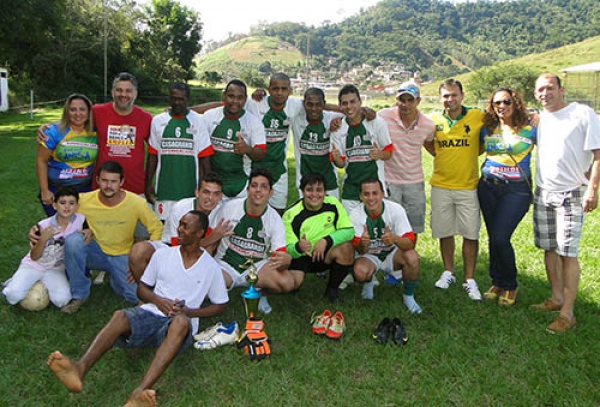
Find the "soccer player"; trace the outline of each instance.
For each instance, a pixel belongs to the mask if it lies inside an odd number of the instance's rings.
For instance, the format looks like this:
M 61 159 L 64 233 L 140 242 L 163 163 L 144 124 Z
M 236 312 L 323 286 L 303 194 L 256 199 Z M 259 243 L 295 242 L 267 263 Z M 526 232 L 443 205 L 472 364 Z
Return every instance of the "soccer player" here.
M 290 266 L 290 271 L 294 277 L 295 289 L 299 288 L 302 283 L 307 272 L 320 272 L 330 270 L 329 280 L 325 295 L 332 302 L 339 300 L 338 287 L 345 277 L 351 270 L 354 258 L 354 252 L 351 242 L 354 231 L 352 223 L 340 202 L 334 197 L 326 195 L 325 186 L 325 178 L 321 173 L 303 175 L 300 185 L 303 197 L 286 211 L 283 218 L 286 230 L 286 237 L 287 251 L 293 259 Z
M 247 197 L 228 201 L 223 204 L 215 216 L 217 220 L 230 223 L 231 231 L 221 239 L 217 249 L 216 257 L 227 274 L 225 280 L 228 288 L 248 285 L 245 279 L 248 272 L 243 266 L 249 258 L 254 260 L 257 269 L 258 279 L 256 287 L 261 288 L 268 293 L 286 293 L 295 290 L 294 278 L 288 270 L 291 258 L 286 252 L 285 231 L 282 219 L 276 211 L 268 205 L 268 201 L 272 194 L 273 181 L 270 173 L 266 168 L 252 169 L 247 190 Z M 261 312 L 269 313 L 271 309 L 264 295 L 259 305 Z
M 57 350 L 48 356 L 47 365 L 69 391 L 77 393 L 82 391 L 84 377 L 98 360 L 114 346 L 128 348 L 152 346 L 157 348 L 155 355 L 141 382 L 128 399 L 126 406 L 156 406 L 155 391 L 151 389 L 175 357 L 186 350 L 193 342 L 193 335 L 198 331 L 198 319 L 220 315 L 225 311 L 228 298 L 219 266 L 209 254 L 199 248 L 199 242 L 203 238 L 207 225 L 207 216 L 200 212 L 191 211 L 180 220 L 178 231 L 179 246 L 158 251 L 152 259 L 138 286 L 138 296 L 146 303 L 137 307 L 116 311 L 110 320 L 96 336 L 82 357 L 76 361 L 71 360 Z M 206 297 L 210 300 L 210 305 L 201 307 Z
M 443 112 L 434 114 L 432 118 L 436 126 L 435 141 L 426 144 L 427 149 L 434 157 L 434 169 L 430 180 L 431 188 L 431 227 L 433 237 L 440 240 L 440 250 L 445 270 L 434 285 L 441 289 L 447 289 L 456 282 L 454 266 L 455 235 L 463 236 L 462 251 L 464 274 L 463 287 L 471 300 L 481 301 L 481 293 L 474 278 L 478 249 L 478 241 L 481 222 L 477 188 L 479 178 L 478 157 L 483 151 L 483 138 L 481 133 L 484 113 L 477 109 L 468 108 L 462 105 L 464 96 L 461 82 L 453 79 L 448 79 L 439 85 L 439 97 L 444 108 Z
M 213 147 L 202 123 L 202 117 L 197 113 L 188 109 L 188 105 L 190 94 L 189 86 L 179 81 L 170 86 L 170 110 L 157 115 L 152 122 L 147 161 L 146 182 L 146 199 L 150 202 L 155 204 L 155 210 L 160 220 L 167 221 L 171 208 L 176 202 L 184 198 L 193 197 L 194 191 L 203 175 L 210 171 L 210 157 L 213 153 Z M 156 173 L 156 190 L 151 184 Z
M 298 115 L 292 123 L 296 168 L 296 183 L 300 191 L 301 178 L 307 175 L 318 173 L 324 175 L 324 184 L 327 195 L 332 196 L 339 199 L 339 191 L 337 169 L 333 164 L 330 157 L 331 145 L 330 129 L 332 121 L 343 116 L 339 113 L 335 113 L 324 110 L 326 104 L 324 92 L 318 88 L 309 88 L 304 95 L 303 103 L 305 114 Z
M 209 134 L 214 153 L 211 157 L 211 169 L 222 177 L 223 185 L 223 199 L 227 200 L 232 198 L 245 196 L 250 168 L 252 161 L 259 161 L 264 158 L 266 150 L 265 131 L 260 119 L 244 109 L 247 97 L 246 85 L 241 80 L 232 80 L 227 85 L 223 94 L 224 106 L 208 110 L 204 113 L 203 120 L 205 131 Z
M 285 73 L 276 73 L 271 76 L 267 90 L 270 95 L 266 98 L 258 102 L 250 98 L 246 104 L 248 111 L 260 117 L 265 130 L 266 142 L 266 154 L 263 160 L 252 163 L 252 168 L 266 168 L 270 170 L 274 178 L 273 193 L 269 202 L 281 215 L 287 206 L 288 184 L 287 161 L 286 157 L 289 141 L 290 124 L 298 116 L 304 113 L 301 100 L 290 98 L 291 90 L 290 78 Z
M 354 279 L 359 282 L 364 282 L 362 293 L 363 299 L 373 299 L 373 290 L 376 272 L 380 269 L 389 273 L 398 270 L 402 270 L 403 291 L 403 301 L 410 312 L 418 314 L 422 312 L 421 308 L 414 299 L 414 292 L 417 286 L 419 275 L 419 259 L 415 248 L 415 237 L 405 212 L 401 205 L 383 198 L 384 192 L 382 182 L 374 178 L 361 181 L 360 188 L 360 197 L 362 204 L 353 210 L 350 216 L 354 225 L 354 247 L 359 255 L 355 260 L 353 271 Z
M 354 85 L 345 85 L 338 94 L 339 105 L 346 118 L 339 129 L 331 135 L 332 139 L 332 160 L 338 168 L 345 168 L 342 191 L 342 204 L 350 214 L 355 207 L 360 205 L 359 193 L 361 181 L 370 178 L 380 179 L 385 189 L 385 179 L 383 162 L 391 157 L 393 149 L 386 124 L 383 120 L 376 118 L 371 121 L 366 120 L 361 108 L 362 103 L 359 91 Z

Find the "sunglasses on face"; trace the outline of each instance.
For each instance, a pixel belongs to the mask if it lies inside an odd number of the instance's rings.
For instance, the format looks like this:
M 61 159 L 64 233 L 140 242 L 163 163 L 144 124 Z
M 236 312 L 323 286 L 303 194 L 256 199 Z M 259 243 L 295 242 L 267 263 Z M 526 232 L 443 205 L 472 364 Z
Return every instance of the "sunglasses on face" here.
M 503 104 L 507 106 L 509 106 L 512 104 L 512 100 L 510 99 L 505 99 L 503 100 L 493 101 L 493 105 L 497 107 L 501 106 L 501 104 Z

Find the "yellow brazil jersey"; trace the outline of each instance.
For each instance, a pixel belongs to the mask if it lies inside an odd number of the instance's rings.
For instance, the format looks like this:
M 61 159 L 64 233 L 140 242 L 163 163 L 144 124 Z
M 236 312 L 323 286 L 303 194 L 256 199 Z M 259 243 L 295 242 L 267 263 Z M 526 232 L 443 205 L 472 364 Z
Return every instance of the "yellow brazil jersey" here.
M 432 118 L 436 126 L 434 145 L 436 153 L 433 174 L 430 180 L 430 184 L 435 187 L 454 190 L 475 190 L 478 182 L 478 158 L 480 150 L 481 134 L 484 112 L 476 109 L 470 109 L 463 107 L 463 112 L 454 122 L 442 113 L 433 114 Z

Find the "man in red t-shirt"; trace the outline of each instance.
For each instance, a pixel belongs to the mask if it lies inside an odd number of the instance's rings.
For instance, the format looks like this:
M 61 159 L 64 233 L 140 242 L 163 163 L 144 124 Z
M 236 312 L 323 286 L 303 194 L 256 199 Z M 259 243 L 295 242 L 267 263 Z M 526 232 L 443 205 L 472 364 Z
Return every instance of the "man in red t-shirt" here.
M 149 138 L 152 115 L 141 108 L 134 105 L 138 93 L 137 88 L 137 80 L 133 75 L 124 72 L 117 75 L 113 80 L 112 91 L 113 102 L 93 105 L 94 124 L 96 128 L 99 148 L 96 165 L 97 169 L 106 161 L 116 161 L 122 166 L 127 174 L 123 188 L 137 194 L 143 194 L 145 187 L 145 171 L 144 167 L 145 153 L 145 143 Z M 98 188 L 94 180 L 93 189 Z

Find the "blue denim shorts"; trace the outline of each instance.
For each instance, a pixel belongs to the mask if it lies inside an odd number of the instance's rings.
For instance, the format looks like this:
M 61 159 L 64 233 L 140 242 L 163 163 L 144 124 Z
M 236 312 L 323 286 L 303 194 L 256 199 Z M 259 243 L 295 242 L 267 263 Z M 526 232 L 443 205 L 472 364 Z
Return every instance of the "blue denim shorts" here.
M 128 338 L 120 337 L 114 345 L 121 348 L 159 347 L 166 338 L 168 329 L 173 318 L 158 315 L 139 307 L 134 307 L 123 310 L 129 321 L 131 332 Z M 177 354 L 183 353 L 193 343 L 193 339 L 191 322 L 188 318 L 189 328 L 188 333 Z

